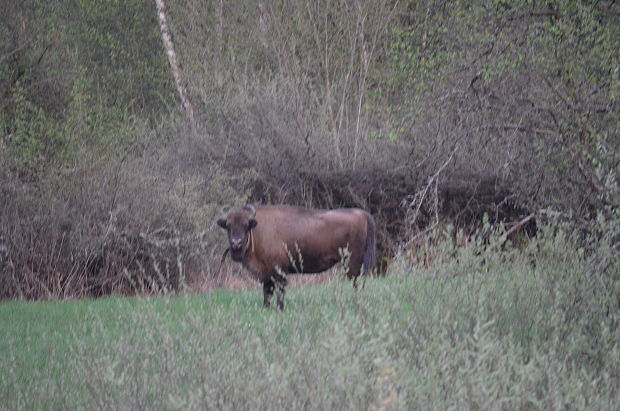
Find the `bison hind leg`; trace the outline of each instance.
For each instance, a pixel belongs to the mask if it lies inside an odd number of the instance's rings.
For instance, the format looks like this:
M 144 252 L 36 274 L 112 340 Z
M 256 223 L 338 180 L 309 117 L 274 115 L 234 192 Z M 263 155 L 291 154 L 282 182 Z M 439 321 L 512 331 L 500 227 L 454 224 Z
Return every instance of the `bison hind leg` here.
M 357 276 L 353 277 L 353 286 L 355 290 L 358 290 L 358 285 L 357 281 L 360 276 L 359 273 Z M 364 275 L 361 281 L 362 281 L 362 284 L 361 288 L 364 289 L 366 281 L 366 275 Z
M 358 290 L 357 289 L 357 280 L 361 273 L 361 261 L 360 261 L 355 260 L 350 262 L 350 264 L 346 273 L 348 279 L 352 281 L 354 289 Z

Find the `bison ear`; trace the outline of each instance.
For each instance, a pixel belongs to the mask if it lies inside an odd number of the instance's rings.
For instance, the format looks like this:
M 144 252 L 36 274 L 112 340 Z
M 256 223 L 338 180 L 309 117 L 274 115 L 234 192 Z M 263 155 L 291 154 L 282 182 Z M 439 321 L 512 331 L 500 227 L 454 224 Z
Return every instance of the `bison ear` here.
M 250 230 L 255 228 L 257 225 L 257 221 L 254 219 L 250 219 L 248 225 Z
M 227 220 L 223 218 L 221 218 L 217 220 L 217 224 L 221 227 L 225 229 L 227 229 Z

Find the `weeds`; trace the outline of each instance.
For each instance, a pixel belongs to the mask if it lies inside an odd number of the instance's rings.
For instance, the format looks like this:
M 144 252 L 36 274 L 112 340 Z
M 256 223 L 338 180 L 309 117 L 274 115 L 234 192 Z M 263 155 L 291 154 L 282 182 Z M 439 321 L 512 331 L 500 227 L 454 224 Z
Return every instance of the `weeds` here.
M 605 243 L 592 244 L 589 252 L 580 251 L 575 236 L 557 224 L 541 227 L 539 235 L 524 249 L 501 251 L 491 245 L 502 242 L 501 233 L 492 235 L 486 245 L 473 238 L 470 247 L 456 249 L 456 258 L 437 258 L 429 265 L 411 266 L 403 255 L 396 258 L 387 277 L 367 280 L 365 288 L 354 291 L 340 275 L 326 285 L 290 289 L 287 311 L 263 310 L 259 294 L 251 290 L 234 293 L 212 292 L 206 295 L 56 304 L 55 310 L 82 304 L 82 309 L 67 310 L 71 326 L 58 327 L 57 344 L 42 349 L 50 359 L 25 379 L 24 359 L 36 351 L 17 342 L 17 324 L 3 325 L 2 388 L 3 403 L 10 408 L 39 407 L 45 402 L 71 408 L 139 408 L 192 409 L 285 408 L 404 409 L 429 408 L 504 409 L 613 408 L 620 396 L 617 384 L 620 366 L 617 298 L 616 261 L 596 279 L 590 269 L 608 251 L 597 248 Z M 29 306 L 7 304 L 0 310 L 28 311 Z M 449 240 L 435 246 L 444 251 L 453 247 Z M 36 326 L 30 332 L 34 341 L 42 341 Z

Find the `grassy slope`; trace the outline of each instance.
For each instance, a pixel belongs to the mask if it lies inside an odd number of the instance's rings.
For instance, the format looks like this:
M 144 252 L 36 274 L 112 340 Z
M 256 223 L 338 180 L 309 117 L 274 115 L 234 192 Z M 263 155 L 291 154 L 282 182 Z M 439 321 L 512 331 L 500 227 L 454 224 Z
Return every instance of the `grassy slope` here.
M 256 291 L 234 292 L 217 291 L 203 295 L 168 298 L 141 298 L 45 303 L 12 302 L 0 305 L 1 369 L 0 401 L 10 408 L 73 407 L 132 408 L 342 408 L 363 409 L 394 406 L 398 408 L 557 408 L 565 405 L 586 408 L 611 408 L 619 402 L 617 385 L 620 362 L 618 350 L 617 312 L 607 314 L 604 297 L 583 280 L 586 262 L 561 239 L 534 245 L 521 253 L 481 253 L 476 245 L 453 254 L 448 248 L 438 249 L 438 258 L 431 268 L 415 269 L 398 258 L 389 277 L 368 280 L 365 288 L 355 293 L 347 281 L 289 290 L 284 313 L 261 309 L 262 296 Z

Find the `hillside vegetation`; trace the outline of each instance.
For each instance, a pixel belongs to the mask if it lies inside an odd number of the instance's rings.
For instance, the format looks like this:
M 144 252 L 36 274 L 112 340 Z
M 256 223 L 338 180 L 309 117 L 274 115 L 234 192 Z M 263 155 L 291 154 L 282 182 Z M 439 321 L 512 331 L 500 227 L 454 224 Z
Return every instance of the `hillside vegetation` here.
M 414 254 L 450 227 L 457 242 L 463 243 L 487 221 L 491 229 L 512 228 L 510 241 L 521 244 L 554 217 L 567 224 L 588 258 L 598 253 L 590 244 L 606 237 L 613 252 L 618 253 L 617 221 L 620 198 L 618 175 L 620 157 L 620 5 L 615 1 L 387 1 L 169 1 L 165 16 L 193 114 L 188 117 L 166 55 L 154 1 L 130 0 L 120 2 L 3 0 L 0 31 L 0 298 L 52 299 L 179 290 L 213 277 L 224 239 L 213 223 L 223 204 L 286 203 L 322 208 L 356 206 L 370 210 L 377 220 L 381 272 L 388 272 L 399 251 Z

